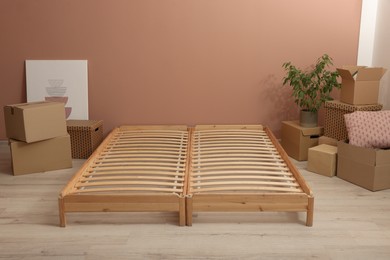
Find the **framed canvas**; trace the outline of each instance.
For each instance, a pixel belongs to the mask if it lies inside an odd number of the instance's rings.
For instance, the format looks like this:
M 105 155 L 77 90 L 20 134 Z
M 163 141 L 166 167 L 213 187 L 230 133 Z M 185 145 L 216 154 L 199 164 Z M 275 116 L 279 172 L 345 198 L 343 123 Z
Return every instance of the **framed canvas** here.
M 88 75 L 87 60 L 26 60 L 26 72 L 27 102 L 42 101 L 52 101 L 65 103 L 65 111 L 67 119 L 75 119 L 88 120 Z

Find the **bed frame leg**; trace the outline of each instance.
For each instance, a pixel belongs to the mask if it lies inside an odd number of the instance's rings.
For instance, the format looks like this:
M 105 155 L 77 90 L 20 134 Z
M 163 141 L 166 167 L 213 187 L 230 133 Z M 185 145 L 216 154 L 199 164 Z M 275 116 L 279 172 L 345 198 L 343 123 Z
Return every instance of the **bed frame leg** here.
M 314 197 L 310 196 L 308 199 L 307 217 L 306 220 L 306 226 L 310 226 L 309 227 L 313 226 L 313 222 L 314 206 Z
M 58 200 L 59 206 L 59 215 L 60 223 L 60 227 L 65 227 L 66 225 L 66 220 L 64 206 L 64 202 L 63 198 L 59 198 Z
M 185 197 L 180 197 L 179 200 L 179 226 L 185 226 L 186 222 L 185 209 Z
M 192 226 L 192 211 L 193 207 L 192 202 L 192 198 L 188 198 L 187 196 L 186 201 L 186 225 L 188 226 Z

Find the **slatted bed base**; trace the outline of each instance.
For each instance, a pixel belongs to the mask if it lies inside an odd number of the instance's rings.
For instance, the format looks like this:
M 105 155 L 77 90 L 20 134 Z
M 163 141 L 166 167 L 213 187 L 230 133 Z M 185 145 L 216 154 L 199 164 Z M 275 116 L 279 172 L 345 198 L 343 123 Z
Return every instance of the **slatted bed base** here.
M 114 129 L 71 179 L 59 195 L 59 204 L 60 226 L 66 226 L 66 214 L 73 212 L 176 212 L 179 217 L 179 225 L 192 225 L 192 216 L 194 212 L 280 211 L 293 212 L 306 212 L 306 225 L 312 227 L 314 198 L 310 189 L 269 129 L 260 125 L 232 126 L 221 125 L 219 126 L 197 126 L 191 129 L 184 126 L 124 126 Z
M 73 212 L 177 212 L 179 216 L 179 225 L 185 225 L 185 190 L 187 186 L 185 182 L 185 175 L 187 171 L 187 157 L 189 146 L 189 138 L 187 126 L 123 126 L 113 130 L 73 177 L 59 195 L 59 204 L 60 226 L 64 227 L 66 223 L 66 213 Z
M 246 126 L 196 126 L 191 132 L 191 141 L 190 162 L 187 185 L 188 184 L 186 199 L 186 219 L 188 227 L 192 225 L 192 216 L 194 212 L 236 212 L 267 211 L 306 212 L 306 226 L 313 226 L 313 214 L 314 198 L 310 189 L 298 171 L 292 163 L 270 130 L 260 125 L 248 125 Z

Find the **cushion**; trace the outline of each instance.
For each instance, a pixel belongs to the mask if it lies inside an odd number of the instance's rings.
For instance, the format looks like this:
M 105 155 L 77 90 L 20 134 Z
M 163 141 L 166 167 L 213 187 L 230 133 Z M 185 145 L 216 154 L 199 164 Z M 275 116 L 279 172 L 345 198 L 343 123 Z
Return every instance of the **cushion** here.
M 385 110 L 383 111 L 358 111 L 344 115 L 346 127 L 348 133 L 349 143 L 353 145 L 368 148 L 390 148 L 390 110 Z

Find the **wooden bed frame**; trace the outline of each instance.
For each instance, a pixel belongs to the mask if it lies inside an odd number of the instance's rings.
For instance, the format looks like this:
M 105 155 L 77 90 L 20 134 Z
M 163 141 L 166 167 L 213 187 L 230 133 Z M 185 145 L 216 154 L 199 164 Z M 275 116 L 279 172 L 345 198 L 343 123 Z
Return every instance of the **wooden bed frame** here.
M 271 132 L 261 125 L 205 125 L 192 128 L 185 126 L 124 126 L 114 129 L 72 178 L 59 195 L 59 205 L 60 227 L 66 226 L 66 213 L 73 212 L 178 212 L 180 226 L 191 226 L 193 212 L 212 211 L 281 211 L 306 212 L 306 226 L 312 226 L 314 199 L 311 190 Z
M 179 225 L 185 226 L 185 190 L 187 186 L 185 182 L 185 175 L 187 171 L 187 157 L 189 146 L 189 134 L 186 126 L 123 126 L 113 130 L 73 177 L 59 195 L 59 204 L 60 226 L 64 227 L 66 223 L 65 213 L 74 212 L 179 212 Z
M 313 226 L 313 215 L 314 197 L 309 187 L 301 176 L 269 129 L 259 125 L 235 126 L 208 126 L 196 126 L 191 132 L 191 143 L 190 164 L 187 184 L 186 205 L 187 225 L 191 227 L 193 212 L 197 212 L 268 211 L 306 212 L 306 226 Z

